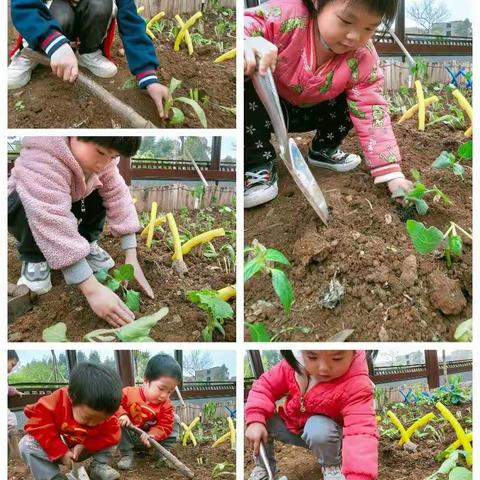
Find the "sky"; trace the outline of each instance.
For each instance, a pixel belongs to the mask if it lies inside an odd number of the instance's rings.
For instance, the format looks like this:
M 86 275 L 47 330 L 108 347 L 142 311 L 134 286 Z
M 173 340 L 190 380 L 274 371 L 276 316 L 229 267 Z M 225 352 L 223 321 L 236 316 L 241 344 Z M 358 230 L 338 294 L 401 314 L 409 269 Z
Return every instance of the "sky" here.
M 443 0 L 443 2 L 437 2 L 437 4 L 444 3 L 444 4 L 450 12 L 450 16 L 447 21 L 463 20 L 466 18 L 473 19 L 473 8 L 474 0 Z M 406 26 L 409 27 L 416 26 L 415 22 L 406 15 Z M 415 0 L 406 0 L 406 9 L 413 4 Z

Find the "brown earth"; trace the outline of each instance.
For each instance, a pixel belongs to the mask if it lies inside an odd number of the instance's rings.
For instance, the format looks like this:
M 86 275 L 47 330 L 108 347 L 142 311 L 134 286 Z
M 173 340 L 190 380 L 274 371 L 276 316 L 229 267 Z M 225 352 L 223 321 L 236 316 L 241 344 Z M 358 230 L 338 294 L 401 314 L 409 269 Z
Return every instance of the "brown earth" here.
M 265 246 L 282 250 L 293 266 L 285 270 L 293 285 L 295 300 L 290 317 L 285 316 L 269 280 L 254 278 L 245 286 L 245 317 L 248 322 L 263 321 L 269 330 L 275 333 L 289 327 L 309 327 L 312 333 L 304 334 L 292 329 L 278 336 L 279 341 L 323 341 L 343 329 L 354 329 L 351 341 L 452 341 L 456 325 L 472 316 L 472 242 L 464 236 L 463 257 L 455 258 L 451 268 L 447 269 L 444 259 L 434 254 L 422 256 L 416 252 L 405 228 L 406 218 L 412 218 L 445 231 L 452 220 L 471 233 L 472 221 L 472 172 L 468 164 L 463 180 L 449 171 L 432 169 L 431 165 L 443 149 L 453 152 L 465 141 L 462 131 L 451 131 L 445 126 L 432 126 L 422 133 L 417 130 L 414 119 L 403 125 L 393 125 L 403 159 L 403 171 L 408 175 L 412 168 L 420 170 L 422 182 L 429 187 L 437 185 L 455 202 L 451 207 L 427 197 L 430 208 L 427 215 L 419 217 L 412 208 L 401 207 L 391 200 L 384 186 L 375 186 L 365 166 L 344 174 L 312 168 L 313 172 L 327 200 L 330 210 L 329 226 L 325 227 L 289 176 L 281 161 L 276 162 L 279 168 L 279 197 L 263 206 L 245 211 L 245 246 L 256 239 Z M 334 276 L 345 286 L 345 294 L 339 305 L 331 310 L 322 308 L 319 303 L 320 296 Z M 437 295 L 432 294 L 439 274 L 454 283 L 442 280 L 442 284 L 453 287 L 455 303 L 439 310 Z M 351 131 L 343 146 L 346 151 L 362 153 L 356 138 Z M 294 137 L 305 158 L 312 133 Z
M 34 70 L 31 82 L 21 89 L 10 91 L 8 99 L 9 128 L 122 128 L 130 127 L 99 100 L 79 85 L 69 85 L 52 76 L 50 68 L 39 66 Z M 157 54 L 161 64 L 158 70 L 159 79 L 167 87 L 172 77 L 184 82 L 176 92 L 173 97 L 184 96 L 188 97 L 190 89 L 198 89 L 200 99 L 207 95 L 209 101 L 200 103 L 205 112 L 209 128 L 235 128 L 235 115 L 219 107 L 235 108 L 236 100 L 235 58 L 218 64 L 212 62 L 221 54 L 215 45 L 194 46 L 194 52 L 191 57 L 183 46 L 179 52 L 173 52 L 173 40 L 169 40 L 165 34 L 157 34 L 157 38 L 154 42 Z M 173 125 L 158 118 L 156 107 L 148 95 L 137 87 L 127 65 L 126 58 L 121 53 L 122 46 L 118 33 L 112 49 L 113 60 L 117 63 L 119 72 L 113 79 L 102 79 L 87 74 L 116 97 L 132 107 L 147 120 L 162 128 L 203 128 L 189 105 L 182 104 L 175 105 L 184 111 L 186 121 L 181 125 Z M 204 16 L 204 38 L 215 39 L 214 28 L 217 22 L 217 14 L 209 13 Z M 226 35 L 222 39 L 225 52 L 235 47 L 235 39 Z M 10 24 L 9 33 L 9 46 L 13 47 L 16 38 L 16 34 Z M 190 17 L 187 13 L 181 18 Z
M 226 463 L 235 464 L 235 452 L 231 450 L 228 445 L 224 444 L 212 449 L 210 444 L 200 444 L 196 447 L 189 445 L 186 447 L 176 446 L 172 449 L 172 453 L 183 463 L 193 471 L 196 479 L 201 480 L 210 480 L 212 477 L 211 471 L 217 463 Z M 136 460 L 137 464 L 134 470 L 127 472 L 121 472 L 120 480 L 180 480 L 186 478 L 172 467 L 166 466 L 159 467 L 155 466 L 156 461 L 153 455 L 149 454 L 143 456 L 137 455 Z M 9 469 L 8 480 L 32 480 L 32 477 L 26 464 L 19 460 L 10 459 L 8 467 Z M 91 462 L 88 460 L 83 464 L 86 466 Z M 197 460 L 201 458 L 203 463 L 199 464 Z M 113 466 L 114 467 L 118 458 L 116 457 Z
M 145 245 L 145 238 L 137 236 L 139 261 L 154 291 L 155 299 L 151 300 L 141 294 L 140 314 L 136 317 L 152 314 L 166 305 L 170 313 L 151 330 L 150 335 L 154 340 L 163 342 L 186 341 L 202 341 L 201 330 L 206 326 L 207 314 L 190 302 L 185 295 L 186 291 L 207 288 L 216 290 L 235 283 L 235 273 L 231 271 L 227 273 L 217 260 L 206 258 L 201 252 L 201 247 L 197 247 L 184 257 L 188 270 L 184 278 L 180 278 L 172 268 L 171 253 L 162 233 L 156 232 L 157 239 L 149 250 Z M 85 298 L 76 287 L 65 285 L 61 272 L 56 271 L 51 273 L 53 287 L 50 292 L 38 298 L 38 302 L 33 309 L 15 320 L 9 327 L 9 339 L 16 342 L 29 341 L 42 341 L 42 330 L 59 322 L 64 322 L 67 326 L 67 336 L 70 341 L 82 341 L 84 335 L 92 330 L 109 327 L 105 321 L 98 318 L 90 308 Z M 199 219 L 200 213 L 190 212 L 188 219 L 184 220 L 178 212 L 174 214 L 181 235 L 186 227 L 197 234 L 210 229 L 222 226 L 222 214 L 212 208 L 212 219 L 208 228 Z M 99 244 L 108 251 L 118 265 L 124 264 L 124 256 L 119 243 L 107 229 L 101 237 Z M 20 264 L 15 247 L 15 240 L 9 235 L 9 281 L 15 284 L 20 274 Z M 216 330 L 213 338 L 217 341 L 235 341 L 235 320 L 226 320 L 224 326 L 226 334 L 224 339 Z M 224 245 L 232 241 L 227 237 L 218 237 L 212 241 L 217 251 Z M 235 312 L 235 302 L 230 303 Z

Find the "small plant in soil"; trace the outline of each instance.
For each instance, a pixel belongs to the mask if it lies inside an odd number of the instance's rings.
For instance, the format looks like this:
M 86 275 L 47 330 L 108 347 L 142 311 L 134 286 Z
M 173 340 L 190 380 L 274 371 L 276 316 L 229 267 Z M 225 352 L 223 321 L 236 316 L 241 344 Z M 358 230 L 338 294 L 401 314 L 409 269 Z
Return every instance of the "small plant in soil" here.
M 472 159 L 472 142 L 468 141 L 460 146 L 457 151 L 458 158 L 452 153 L 446 151 L 442 151 L 441 153 L 433 163 L 432 167 L 436 169 L 446 169 L 451 170 L 455 175 L 460 176 L 463 180 L 463 175 L 465 171 L 465 167 L 460 163 L 463 159 L 470 160 Z
M 406 222 L 407 231 L 417 252 L 423 255 L 428 254 L 443 247 L 443 255 L 446 261 L 447 267 L 450 268 L 452 263 L 451 255 L 458 256 L 462 256 L 463 243 L 459 232 L 471 239 L 473 237 L 462 228 L 453 222 L 450 222 L 450 226 L 444 233 L 435 226 L 426 227 L 423 223 L 411 219 Z
M 245 284 L 251 278 L 262 274 L 271 275 L 273 289 L 283 305 L 284 311 L 288 315 L 294 300 L 293 288 L 288 278 L 283 270 L 274 267 L 275 264 L 290 265 L 289 260 L 277 249 L 267 248 L 254 239 L 251 246 L 244 249 L 244 253 L 248 255 L 249 258 L 244 267 L 244 280 Z
M 232 319 L 234 313 L 232 307 L 225 301 L 219 297 L 218 292 L 207 289 L 203 289 L 199 290 L 188 291 L 186 294 L 188 299 L 197 305 L 198 307 L 206 312 L 208 316 L 207 325 L 202 331 L 202 338 L 206 341 L 210 342 L 213 341 L 213 333 L 216 328 L 224 337 L 226 335 L 223 326 L 225 319 Z
M 274 342 L 282 335 L 289 332 L 299 332 L 305 335 L 311 334 L 311 329 L 307 327 L 288 327 L 281 330 L 274 334 L 270 333 L 267 328 L 263 322 L 259 322 L 251 323 L 245 322 L 245 326 L 248 328 L 251 339 L 254 342 Z
M 468 319 L 459 324 L 455 332 L 454 337 L 456 341 L 461 342 L 473 342 L 473 324 L 472 319 Z
M 173 96 L 175 91 L 181 86 L 182 82 L 172 77 L 169 87 L 169 92 L 172 99 L 165 101 L 165 111 L 167 115 L 171 114 L 170 124 L 175 125 L 182 125 L 185 120 L 185 115 L 181 109 L 173 105 L 179 103 L 179 102 L 187 104 L 191 106 L 195 114 L 204 128 L 207 128 L 207 120 L 204 111 L 197 101 L 187 97 L 182 96 L 178 97 Z
M 215 464 L 212 470 L 212 478 L 222 478 L 224 477 L 231 476 L 235 477 L 236 475 L 235 469 L 235 465 L 227 463 L 219 463 Z
M 115 292 L 120 289 L 121 293 L 121 296 L 126 304 L 133 312 L 140 312 L 140 293 L 132 289 L 125 288 L 125 283 L 134 280 L 134 270 L 133 266 L 129 264 L 125 264 L 118 269 L 114 269 L 112 275 L 109 274 L 107 269 L 99 270 L 101 271 L 94 273 L 97 280 L 102 283 Z
M 442 464 L 438 470 L 431 475 L 425 478 L 425 480 L 472 480 L 472 471 L 463 466 L 466 452 L 459 450 L 454 450 Z

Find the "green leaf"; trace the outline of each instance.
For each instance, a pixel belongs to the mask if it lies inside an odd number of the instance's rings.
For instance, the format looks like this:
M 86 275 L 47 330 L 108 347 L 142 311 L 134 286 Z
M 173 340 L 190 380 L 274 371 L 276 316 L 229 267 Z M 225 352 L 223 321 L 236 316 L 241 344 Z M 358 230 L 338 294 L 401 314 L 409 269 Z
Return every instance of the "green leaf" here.
M 176 124 L 180 125 L 184 123 L 185 119 L 185 116 L 183 112 L 179 108 L 175 107 L 171 107 L 171 109 L 173 113 L 172 117 L 170 120 L 170 124 L 176 125 Z
M 426 228 L 423 223 L 410 219 L 406 223 L 407 231 L 416 250 L 423 255 L 430 253 L 439 247 L 443 240 L 443 233 L 437 228 L 433 226 Z
M 461 342 L 472 342 L 473 338 L 473 324 L 472 319 L 468 319 L 459 324 L 455 331 L 454 337 L 456 341 Z
M 460 256 L 461 256 L 462 252 L 462 240 L 460 236 L 456 235 L 449 235 L 448 240 L 448 246 L 451 251 L 453 255 Z
M 419 199 L 423 197 L 425 194 L 427 189 L 426 189 L 425 185 L 419 182 L 416 182 L 414 188 L 408 191 L 407 194 L 407 198 L 415 199 Z
M 202 331 L 202 337 L 205 342 L 212 342 L 213 340 L 213 333 L 211 329 L 207 325 Z
M 437 473 L 447 474 L 455 467 L 458 459 L 458 455 L 459 455 L 458 451 L 453 451 L 451 455 L 444 461 L 438 470 Z
M 458 149 L 458 154 L 461 158 L 468 159 L 472 159 L 473 152 L 472 151 L 472 141 L 468 141 L 460 146 Z
M 128 342 L 140 341 L 145 341 L 145 337 L 149 335 L 151 329 L 163 318 L 167 315 L 169 311 L 167 307 L 163 307 L 159 310 L 151 315 L 140 318 L 131 323 L 125 325 L 112 331 L 118 338 L 121 342 Z
M 272 284 L 275 292 L 280 299 L 286 313 L 288 314 L 290 311 L 291 305 L 293 301 L 293 292 L 292 287 L 286 275 L 282 270 L 271 268 L 270 270 L 272 277 Z
M 134 290 L 131 290 L 127 289 L 124 298 L 125 303 L 130 309 L 131 310 L 135 312 L 139 312 L 140 310 L 140 293 Z
M 43 330 L 42 335 L 42 340 L 45 342 L 67 342 L 68 340 L 66 336 L 66 332 L 67 328 L 65 323 L 60 322 L 56 324 Z
M 208 312 L 212 319 L 218 320 L 229 319 L 233 318 L 233 310 L 229 303 L 218 297 L 218 293 L 216 291 L 207 289 L 195 291 L 188 291 L 186 294 L 188 298 L 202 309 Z
M 256 274 L 265 266 L 263 260 L 256 258 L 253 259 L 245 263 L 244 268 L 244 283 L 245 283 L 252 277 Z
M 429 207 L 426 201 L 422 199 L 416 199 L 415 202 L 415 206 L 417 211 L 419 215 L 425 215 L 427 212 Z
M 268 248 L 264 256 L 265 260 L 267 260 L 287 265 L 291 265 L 290 264 L 287 258 L 279 251 L 275 249 Z
M 189 98 L 185 97 L 177 97 L 174 101 L 179 101 L 187 104 L 191 106 L 198 118 L 203 128 L 208 128 L 207 125 L 207 120 L 204 111 L 197 102 Z
M 246 322 L 245 323 L 248 328 L 251 339 L 254 342 L 271 342 L 271 336 L 265 326 L 262 322 L 254 323 L 254 324 Z
M 463 176 L 463 175 L 465 171 L 464 167 L 460 164 L 459 163 L 455 163 L 452 168 L 454 174 L 458 176 Z
M 441 190 L 435 185 L 433 186 L 433 190 L 436 196 L 439 196 L 440 198 L 444 203 L 449 205 L 453 203 L 449 197 Z
M 169 89 L 170 94 L 173 96 L 173 93 L 181 86 L 182 82 L 181 80 L 176 79 L 173 77 L 172 77 L 170 82 Z
M 411 174 L 413 179 L 418 182 L 420 181 L 420 173 L 418 169 L 411 169 Z
M 450 471 L 449 475 L 448 480 L 470 480 L 474 477 L 472 477 L 472 472 L 466 468 L 464 467 L 459 467 L 457 466 Z
M 104 283 L 106 280 L 108 276 L 108 269 L 102 269 L 94 274 L 97 279 L 99 282 Z
M 107 287 L 113 291 L 119 290 L 117 289 L 120 288 L 120 283 L 118 280 L 114 279 L 109 279 L 109 280 L 107 283 Z
M 113 272 L 113 277 L 120 282 L 125 281 L 132 281 L 134 278 L 134 269 L 132 265 L 130 264 L 125 264 L 120 267 L 120 269 L 115 269 Z
M 448 168 L 455 162 L 455 158 L 454 155 L 446 151 L 442 151 L 440 155 L 437 158 L 432 164 L 432 167 L 437 169 L 441 169 Z

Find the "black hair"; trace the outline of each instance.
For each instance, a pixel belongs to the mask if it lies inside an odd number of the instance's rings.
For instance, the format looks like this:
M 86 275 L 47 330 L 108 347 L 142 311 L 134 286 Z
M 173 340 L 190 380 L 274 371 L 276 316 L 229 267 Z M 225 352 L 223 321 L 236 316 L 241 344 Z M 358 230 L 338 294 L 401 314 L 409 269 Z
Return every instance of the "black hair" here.
M 170 377 L 175 379 L 180 383 L 182 379 L 182 369 L 178 362 L 172 357 L 166 354 L 157 354 L 149 359 L 144 374 L 144 378 L 150 382 L 156 380 L 161 377 Z
M 280 352 L 283 357 L 287 362 L 292 369 L 297 373 L 301 375 L 305 374 L 302 370 L 302 366 L 301 365 L 296 358 L 291 350 L 280 350 Z
M 95 144 L 105 148 L 112 149 L 118 152 L 121 156 L 131 157 L 137 152 L 140 147 L 142 139 L 141 137 L 98 137 L 77 137 L 79 141 L 95 143 Z
M 399 0 L 347 0 L 349 4 L 353 4 L 360 3 L 368 9 L 380 15 L 385 26 L 386 30 L 388 30 L 394 21 L 398 8 Z M 304 3 L 312 17 L 317 16 L 325 6 L 335 0 L 303 0 Z
M 81 405 L 85 405 L 96 411 L 112 414 L 119 408 L 122 395 L 122 383 L 120 377 L 117 372 L 110 368 L 105 366 L 86 362 L 82 362 L 75 367 L 71 372 L 68 391 L 73 406 Z
M 14 350 L 8 350 L 7 353 L 7 360 L 13 360 L 17 362 L 19 362 L 19 358 L 17 352 Z

